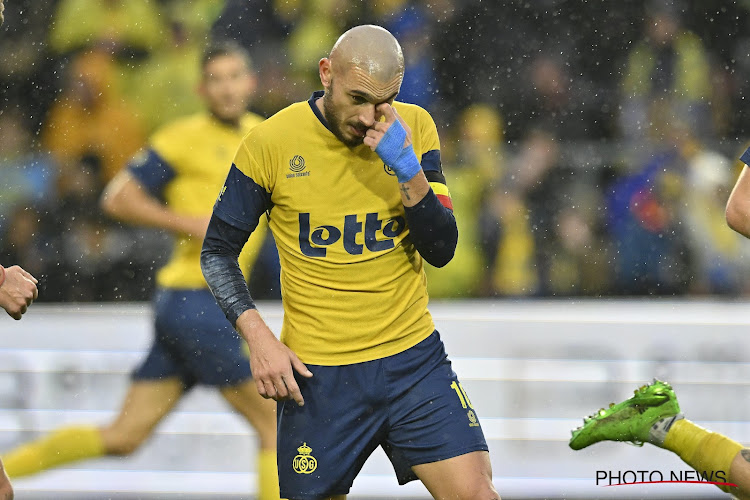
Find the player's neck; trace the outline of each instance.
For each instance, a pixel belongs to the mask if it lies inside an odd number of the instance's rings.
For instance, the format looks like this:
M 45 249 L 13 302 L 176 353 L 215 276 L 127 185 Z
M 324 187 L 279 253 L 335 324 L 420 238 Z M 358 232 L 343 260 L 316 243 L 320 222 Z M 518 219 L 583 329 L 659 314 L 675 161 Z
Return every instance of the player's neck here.
M 240 129 L 240 117 L 229 119 L 221 117 L 209 110 L 209 113 L 211 117 L 220 123 L 228 127 L 236 129 Z

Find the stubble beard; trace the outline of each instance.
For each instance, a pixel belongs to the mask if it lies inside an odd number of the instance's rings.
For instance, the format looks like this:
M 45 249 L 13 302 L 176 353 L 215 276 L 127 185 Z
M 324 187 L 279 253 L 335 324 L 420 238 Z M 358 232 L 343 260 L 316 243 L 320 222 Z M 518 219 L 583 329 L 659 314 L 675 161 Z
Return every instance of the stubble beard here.
M 338 118 L 336 114 L 332 100 L 333 86 L 333 82 L 331 82 L 323 97 L 323 103 L 324 117 L 327 121 L 329 130 L 334 134 L 334 136 L 348 147 L 353 148 L 363 144 L 363 137 L 358 137 L 348 138 L 343 135 L 343 124 Z

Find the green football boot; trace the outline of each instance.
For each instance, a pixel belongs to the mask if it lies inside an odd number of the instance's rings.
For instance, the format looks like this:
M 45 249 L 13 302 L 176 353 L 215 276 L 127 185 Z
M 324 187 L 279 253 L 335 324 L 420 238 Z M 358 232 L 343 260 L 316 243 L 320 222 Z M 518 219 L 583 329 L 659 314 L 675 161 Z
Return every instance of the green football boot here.
M 682 417 L 676 396 L 670 385 L 664 382 L 654 379 L 653 384 L 645 385 L 634 391 L 634 396 L 629 399 L 618 404 L 613 403 L 606 409 L 602 408 L 596 413 L 585 419 L 582 426 L 572 431 L 572 436 L 568 445 L 575 450 L 579 450 L 601 441 L 622 441 L 641 446 L 646 442 L 652 441 L 650 434 L 653 426 L 655 431 L 659 427 L 666 432 L 673 422 Z M 676 417 L 666 423 L 666 427 L 655 425 L 659 422 L 670 417 Z

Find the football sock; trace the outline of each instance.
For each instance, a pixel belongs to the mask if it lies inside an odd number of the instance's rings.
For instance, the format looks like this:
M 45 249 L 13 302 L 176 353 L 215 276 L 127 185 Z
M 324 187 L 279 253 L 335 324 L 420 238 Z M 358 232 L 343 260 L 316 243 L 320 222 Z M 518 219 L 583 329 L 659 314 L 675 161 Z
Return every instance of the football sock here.
M 91 426 L 62 428 L 41 439 L 23 445 L 9 452 L 3 456 L 3 460 L 7 474 L 12 478 L 30 475 L 64 464 L 89 458 L 102 456 L 105 451 L 100 430 Z
M 277 456 L 275 450 L 267 450 L 261 449 L 258 455 L 258 500 L 279 500 L 280 496 L 278 475 L 277 468 Z
M 703 476 L 704 472 L 708 481 L 731 482 L 730 469 L 735 456 L 743 449 L 742 445 L 720 434 L 709 431 L 685 419 L 681 419 L 673 423 L 664 440 L 662 447 L 679 455 L 681 459 Z M 731 492 L 732 487 L 724 486 L 719 486 L 723 491 Z

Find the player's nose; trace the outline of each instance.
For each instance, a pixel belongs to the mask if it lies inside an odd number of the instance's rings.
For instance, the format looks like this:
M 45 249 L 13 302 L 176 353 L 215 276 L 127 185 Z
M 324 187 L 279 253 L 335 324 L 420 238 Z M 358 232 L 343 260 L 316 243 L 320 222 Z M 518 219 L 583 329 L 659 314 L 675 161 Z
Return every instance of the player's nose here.
M 373 126 L 376 120 L 376 111 L 374 106 L 370 105 L 360 112 L 358 118 L 361 123 L 368 128 Z

